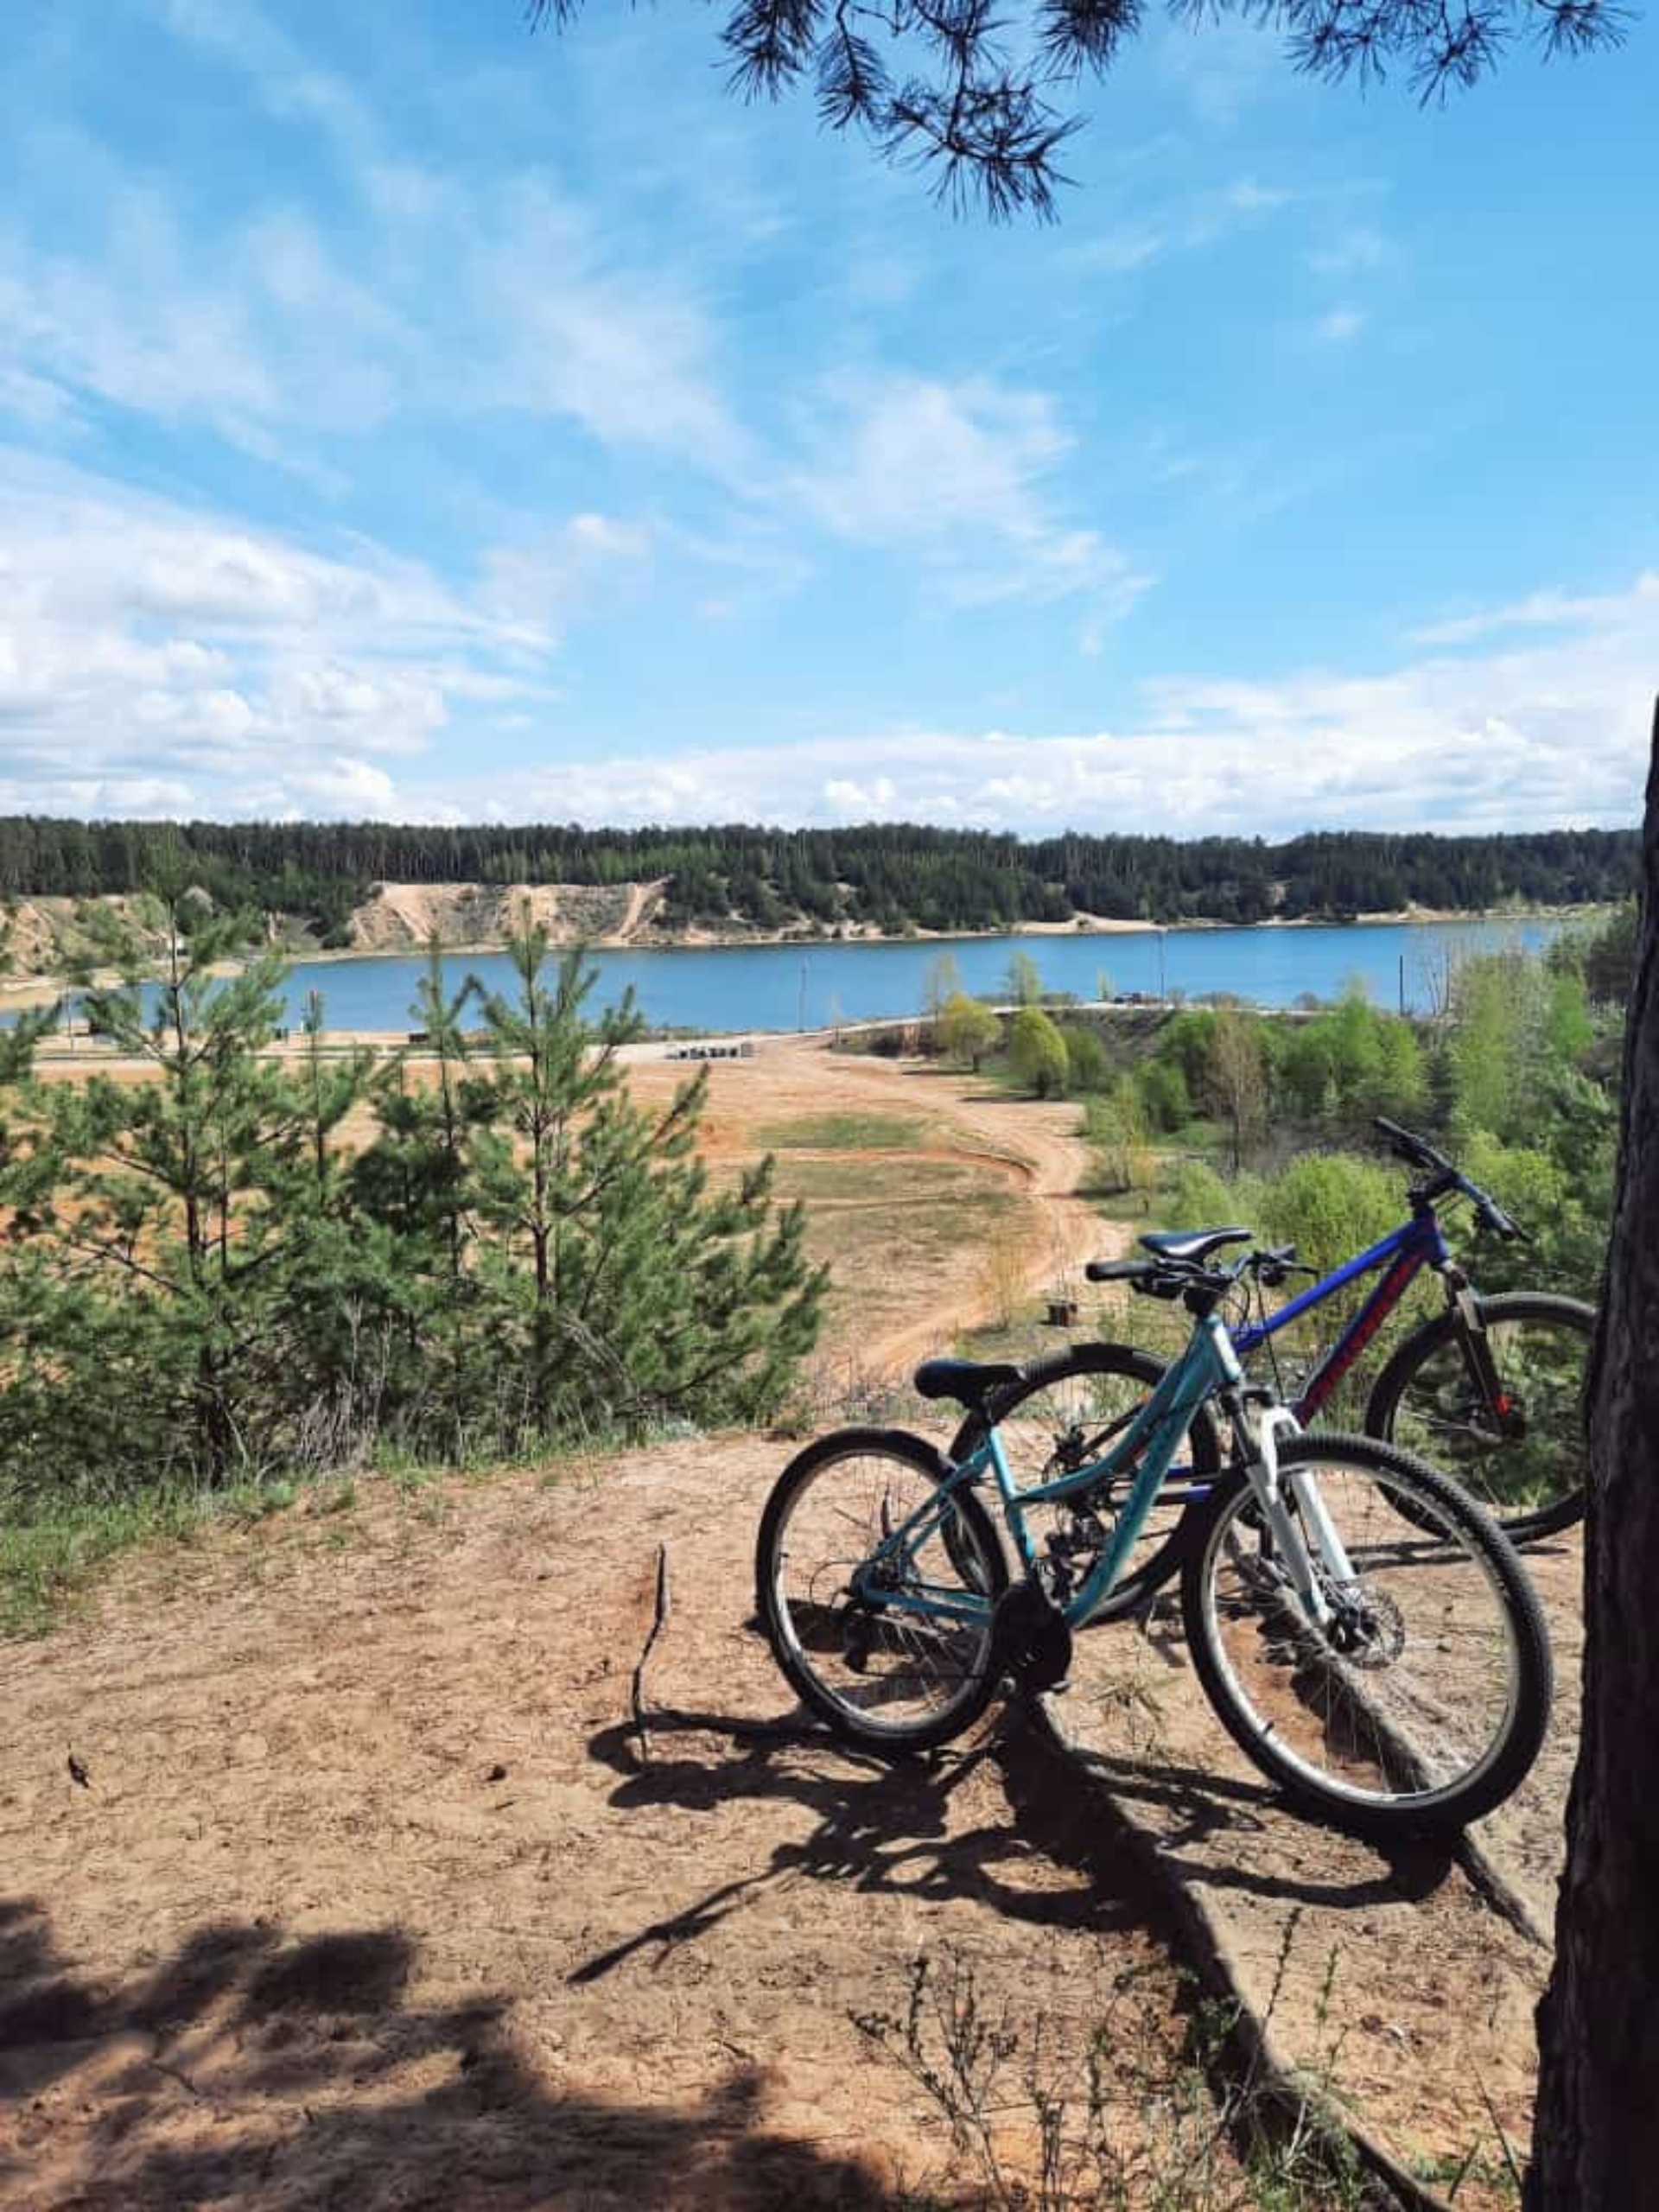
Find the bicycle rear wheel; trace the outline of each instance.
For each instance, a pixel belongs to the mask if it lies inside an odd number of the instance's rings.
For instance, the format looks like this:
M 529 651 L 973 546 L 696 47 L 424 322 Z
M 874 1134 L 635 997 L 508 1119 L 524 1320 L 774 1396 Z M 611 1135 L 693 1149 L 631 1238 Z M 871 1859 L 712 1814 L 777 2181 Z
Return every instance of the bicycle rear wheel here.
M 947 1742 L 978 1718 L 997 1686 L 991 1612 L 1007 1580 L 1001 1550 L 982 1505 L 967 1491 L 956 1491 L 936 1516 L 923 1517 L 918 1539 L 862 1588 L 854 1586 L 860 1573 L 919 1510 L 931 1505 L 948 1469 L 931 1445 L 901 1432 L 849 1428 L 821 1439 L 797 1456 L 779 1476 L 762 1517 L 756 1551 L 757 1607 L 775 1659 L 802 1700 L 844 1738 L 881 1751 L 920 1751 Z M 883 1599 L 939 1602 L 959 1609 L 933 1616 Z
M 1183 1611 L 1195 1666 L 1213 1708 L 1246 1755 L 1294 1799 L 1338 1825 L 1378 1838 L 1454 1833 L 1504 1801 L 1528 1771 L 1543 1739 L 1550 1707 L 1552 1662 L 1538 1601 L 1512 1548 L 1478 1506 L 1425 1464 L 1372 1440 L 1308 1433 L 1285 1442 L 1279 1458 L 1283 1476 L 1300 1470 L 1313 1478 L 1352 1566 L 1351 1581 L 1319 1575 L 1332 1618 L 1316 1625 L 1302 1609 L 1275 1554 L 1253 1491 L 1241 1481 L 1216 1494 L 1183 1573 Z
M 1516 1293 L 1479 1300 L 1479 1313 L 1503 1405 L 1496 1411 L 1469 1358 L 1455 1315 L 1447 1312 L 1403 1343 L 1379 1378 L 1366 1411 L 1367 1433 L 1426 1457 L 1489 1510 L 1511 1540 L 1522 1541 L 1558 1532 L 1582 1518 L 1587 1464 L 1584 1395 L 1596 1323 L 1595 1308 L 1577 1300 L 1554 1294 Z
M 1023 1490 L 1056 1480 L 1104 1457 L 1130 1426 L 1166 1372 L 1166 1363 L 1131 1345 L 1084 1341 L 1028 1367 L 1022 1388 L 999 1404 L 998 1438 L 1017 1485 Z M 1174 1463 L 1116 1588 L 1090 1626 L 1137 1611 L 1180 1572 L 1192 1526 L 1188 1510 L 1218 1479 L 1222 1457 L 1217 1433 L 1210 1412 L 1201 1408 L 1175 1453 Z M 1133 1465 L 1075 1503 L 1090 1512 L 1105 1535 L 1135 1477 Z M 1069 1503 L 1032 1510 L 1027 1519 L 1039 1554 L 1051 1525 L 1075 1540 L 1085 1529 Z M 952 1444 L 950 1456 L 958 1464 L 984 1441 L 984 1420 L 975 1413 L 966 1419 Z

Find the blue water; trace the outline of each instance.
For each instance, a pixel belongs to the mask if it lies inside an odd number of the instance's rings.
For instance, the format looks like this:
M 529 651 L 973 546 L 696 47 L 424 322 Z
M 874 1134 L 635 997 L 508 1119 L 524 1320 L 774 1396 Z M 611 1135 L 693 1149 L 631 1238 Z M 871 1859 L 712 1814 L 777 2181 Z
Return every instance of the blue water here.
M 1468 953 L 1519 943 L 1536 950 L 1563 926 L 1554 920 L 1508 922 L 1265 928 L 1183 929 L 1120 934 L 606 951 L 592 956 L 601 976 L 594 1003 L 613 1001 L 630 985 L 651 1024 L 702 1031 L 791 1030 L 878 1016 L 914 1014 L 922 1007 L 935 962 L 948 953 L 968 992 L 995 994 L 1016 950 L 1034 960 L 1046 988 L 1093 1000 L 1104 993 L 1182 994 L 1189 999 L 1221 990 L 1267 1007 L 1290 1006 L 1303 994 L 1333 998 L 1357 977 L 1379 1005 L 1423 1010 L 1431 1001 L 1431 975 L 1450 949 Z M 321 993 L 329 1028 L 379 1031 L 409 1029 L 423 958 L 411 955 L 296 963 L 286 985 L 291 1019 L 297 1025 L 311 990 Z M 452 956 L 447 968 L 454 983 L 470 973 L 505 992 L 513 980 L 505 956 Z

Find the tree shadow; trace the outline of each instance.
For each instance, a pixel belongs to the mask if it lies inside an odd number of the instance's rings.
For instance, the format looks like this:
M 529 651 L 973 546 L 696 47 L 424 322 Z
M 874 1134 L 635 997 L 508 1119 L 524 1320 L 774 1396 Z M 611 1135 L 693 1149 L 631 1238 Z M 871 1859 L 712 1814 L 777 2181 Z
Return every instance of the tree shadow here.
M 645 2106 L 557 2085 L 515 2041 L 508 2005 L 489 1995 L 449 2008 L 410 2001 L 417 1947 L 398 1929 L 346 1930 L 294 1942 L 272 1923 L 226 1923 L 198 1929 L 172 1955 L 121 1984 L 84 1977 L 59 1950 L 45 1909 L 22 1898 L 0 1900 L 0 2201 L 29 2212 L 160 2212 L 213 2204 L 353 2207 L 353 2212 L 437 2212 L 458 2206 L 501 2212 L 633 2205 L 876 2208 L 890 2202 L 881 2180 L 867 2164 L 770 2131 L 765 2124 L 766 2075 L 742 2064 L 697 2102 Z

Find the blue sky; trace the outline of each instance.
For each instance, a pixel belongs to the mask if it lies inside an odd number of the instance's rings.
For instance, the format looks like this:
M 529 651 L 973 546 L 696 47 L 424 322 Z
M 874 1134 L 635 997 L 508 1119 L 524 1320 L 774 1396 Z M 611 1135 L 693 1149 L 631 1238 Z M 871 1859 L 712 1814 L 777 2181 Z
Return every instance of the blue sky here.
M 1057 228 L 956 221 L 855 142 L 819 134 L 809 96 L 754 109 L 724 94 L 711 12 L 674 0 L 631 11 L 601 0 L 565 35 L 531 37 L 518 0 L 414 0 L 372 9 L 273 0 L 12 0 L 0 98 L 0 811 L 610 820 L 920 818 L 1016 828 L 1289 833 L 1310 826 L 1512 828 L 1635 818 L 1659 664 L 1659 298 L 1653 287 L 1659 26 L 1638 20 L 1623 52 L 1547 67 L 1525 48 L 1477 92 L 1424 111 L 1403 83 L 1366 93 L 1298 79 L 1271 33 L 1230 21 L 1198 35 L 1160 18 L 1085 106 Z

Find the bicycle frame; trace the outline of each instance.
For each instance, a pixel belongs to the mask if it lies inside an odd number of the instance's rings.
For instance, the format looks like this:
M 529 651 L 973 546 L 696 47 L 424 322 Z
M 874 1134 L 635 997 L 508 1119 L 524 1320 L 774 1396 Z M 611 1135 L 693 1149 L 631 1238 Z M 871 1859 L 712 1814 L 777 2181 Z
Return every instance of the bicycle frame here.
M 1262 1319 L 1230 1331 L 1232 1345 L 1240 1361 L 1245 1361 L 1274 1334 L 1362 1276 L 1382 1268 L 1381 1277 L 1335 1344 L 1306 1380 L 1294 1408 L 1299 1421 L 1306 1424 L 1331 1397 L 1425 1266 L 1442 1270 L 1451 1265 L 1452 1255 L 1433 1208 L 1425 1207 L 1402 1225 Z
M 985 1440 L 951 1470 L 935 1494 L 890 1533 L 853 1574 L 853 1593 L 887 1611 L 905 1611 L 937 1618 L 982 1619 L 989 1610 L 988 1600 L 962 1591 L 911 1580 L 909 1587 L 896 1587 L 899 1572 L 912 1571 L 918 1553 L 949 1516 L 955 1491 L 990 1471 L 1012 1540 L 1027 1573 L 1038 1557 L 1025 1518 L 1029 1508 L 1065 1499 L 1108 1478 L 1145 1452 L 1117 1517 L 1111 1541 L 1064 1609 L 1071 1626 L 1081 1627 L 1109 1599 L 1171 1467 L 1177 1447 L 1200 1407 L 1218 1391 L 1243 1382 L 1242 1369 L 1225 1326 L 1212 1314 L 1199 1319 L 1185 1347 L 1106 1458 L 1053 1481 L 1020 1490 L 1008 1467 L 994 1421 L 988 1425 Z

